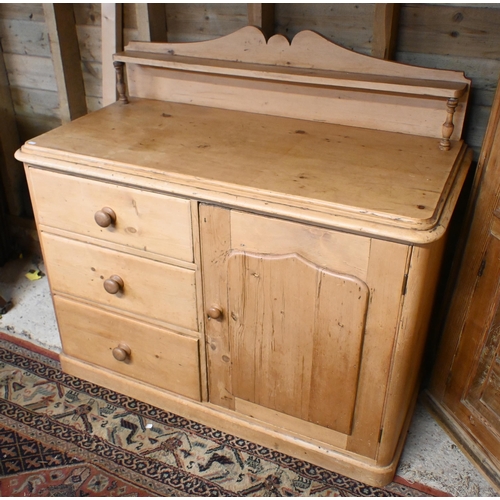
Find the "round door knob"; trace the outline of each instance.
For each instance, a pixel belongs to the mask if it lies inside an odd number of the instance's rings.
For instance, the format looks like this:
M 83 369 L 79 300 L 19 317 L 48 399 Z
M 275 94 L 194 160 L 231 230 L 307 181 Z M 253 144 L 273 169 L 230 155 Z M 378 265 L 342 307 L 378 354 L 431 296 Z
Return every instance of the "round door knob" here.
M 131 349 L 128 345 L 123 343 L 119 343 L 119 345 L 112 350 L 113 357 L 118 361 L 122 362 L 126 360 L 130 357 L 131 353 Z
M 124 282 L 122 278 L 121 277 L 116 275 L 112 275 L 112 276 L 104 281 L 104 287 L 106 291 L 107 292 L 111 294 L 115 294 L 122 290 L 124 286 Z
M 207 311 L 207 314 L 209 318 L 214 319 L 218 319 L 222 316 L 223 312 L 220 306 L 216 305 L 212 305 Z
M 104 207 L 95 213 L 94 218 L 97 224 L 102 227 L 105 228 L 115 223 L 116 219 L 116 214 L 113 209 L 108 207 Z

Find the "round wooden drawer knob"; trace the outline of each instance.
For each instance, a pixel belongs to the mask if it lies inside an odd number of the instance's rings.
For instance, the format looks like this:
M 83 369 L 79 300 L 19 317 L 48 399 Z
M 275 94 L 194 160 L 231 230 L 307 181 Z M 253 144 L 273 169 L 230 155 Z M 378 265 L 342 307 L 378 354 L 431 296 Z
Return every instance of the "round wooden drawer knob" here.
M 108 207 L 104 207 L 95 213 L 94 218 L 97 224 L 101 227 L 105 228 L 115 223 L 116 219 L 116 214 L 113 209 Z
M 121 277 L 116 275 L 112 275 L 112 276 L 104 281 L 104 287 L 106 291 L 107 292 L 111 294 L 115 294 L 122 290 L 124 286 L 124 282 L 122 278 Z
M 212 305 L 207 311 L 207 314 L 209 318 L 214 319 L 218 319 L 222 317 L 223 312 L 220 306 L 216 305 Z
M 126 360 L 130 357 L 131 353 L 131 349 L 128 345 L 123 343 L 119 343 L 119 345 L 112 350 L 113 357 L 118 361 L 122 362 Z

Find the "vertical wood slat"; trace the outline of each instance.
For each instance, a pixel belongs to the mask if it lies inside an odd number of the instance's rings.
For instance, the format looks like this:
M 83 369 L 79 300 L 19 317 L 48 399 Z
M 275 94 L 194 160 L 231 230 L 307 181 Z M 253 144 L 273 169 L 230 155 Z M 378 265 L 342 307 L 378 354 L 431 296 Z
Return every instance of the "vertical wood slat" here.
M 111 104 L 117 100 L 116 79 L 116 73 L 113 65 L 113 61 L 112 57 L 114 53 L 119 52 L 123 50 L 123 7 L 121 3 L 101 3 L 101 11 L 102 53 L 102 88 L 103 106 Z
M 204 297 L 204 309 L 206 310 L 214 304 L 227 304 L 228 296 L 227 281 L 211 278 L 225 275 L 227 264 L 227 257 L 230 252 L 231 240 L 231 211 L 220 207 L 201 204 L 199 209 L 200 219 L 200 231 L 202 246 L 202 269 L 204 269 L 203 283 Z M 231 379 L 231 372 L 227 368 L 227 363 L 226 359 L 230 359 L 231 354 L 228 335 L 227 334 L 229 327 L 228 323 L 229 319 L 227 314 L 223 314 L 222 319 L 206 320 L 205 327 L 207 350 L 208 354 L 207 358 L 209 377 L 209 399 L 211 403 L 234 410 L 235 404 L 233 394 L 229 391 L 232 386 Z
M 165 4 L 161 3 L 136 3 L 136 11 L 138 30 L 138 40 L 142 41 L 159 42 L 167 42 L 167 29 Z
M 60 118 L 64 124 L 87 113 L 87 109 L 81 61 L 73 4 L 69 3 L 52 3 L 43 5 L 45 20 L 49 36 L 52 58 L 58 90 L 60 107 Z
M 399 4 L 389 3 L 375 4 L 372 49 L 372 56 L 386 60 L 392 60 L 394 56 L 399 25 L 399 16 L 400 8 Z
M 24 176 L 22 164 L 15 160 L 14 153 L 20 146 L 20 140 L 15 115 L 3 53 L 0 46 L 0 135 L 1 157 L 0 172 L 5 190 L 4 190 L 7 208 L 9 213 L 17 216 L 22 215 L 23 211 L 22 188 L 24 184 Z M 4 196 L 1 192 L 0 196 Z
M 254 26 L 259 27 L 263 32 L 266 38 L 271 37 L 275 32 L 274 28 L 275 18 L 275 13 L 274 4 L 270 3 L 247 3 L 248 19 L 248 24 Z

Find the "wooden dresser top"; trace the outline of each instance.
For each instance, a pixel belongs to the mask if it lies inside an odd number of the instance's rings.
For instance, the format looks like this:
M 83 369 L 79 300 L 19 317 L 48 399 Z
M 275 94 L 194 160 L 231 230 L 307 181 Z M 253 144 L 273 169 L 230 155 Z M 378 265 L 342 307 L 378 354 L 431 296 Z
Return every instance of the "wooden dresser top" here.
M 423 231 L 434 230 L 439 221 L 444 205 L 452 190 L 466 148 L 461 141 L 453 141 L 450 151 L 438 150 L 437 139 L 250 113 L 144 99 L 132 99 L 128 105 L 114 104 L 47 133 L 24 145 L 19 158 L 29 162 L 34 156 L 50 165 L 51 160 L 76 163 L 111 172 L 122 172 L 197 188 L 200 199 L 210 201 L 225 201 L 219 196 L 225 193 L 323 212 L 334 218 L 338 215 L 357 220 L 358 227 L 366 220 L 392 227 Z

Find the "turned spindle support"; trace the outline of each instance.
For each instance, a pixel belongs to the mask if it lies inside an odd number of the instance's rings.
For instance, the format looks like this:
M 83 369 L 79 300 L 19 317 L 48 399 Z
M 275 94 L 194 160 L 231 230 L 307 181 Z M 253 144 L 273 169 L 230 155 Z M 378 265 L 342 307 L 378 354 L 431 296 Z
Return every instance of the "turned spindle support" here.
M 450 142 L 450 138 L 453 132 L 454 128 L 453 119 L 456 108 L 458 104 L 458 98 L 449 98 L 447 102 L 447 114 L 446 119 L 442 127 L 442 138 L 439 145 L 440 149 L 445 151 L 449 150 L 451 146 Z
M 118 99 L 122 104 L 126 104 L 129 102 L 126 94 L 126 90 L 124 78 L 124 63 L 119 61 L 114 61 L 113 63 L 116 73 L 116 85 L 119 98 Z

